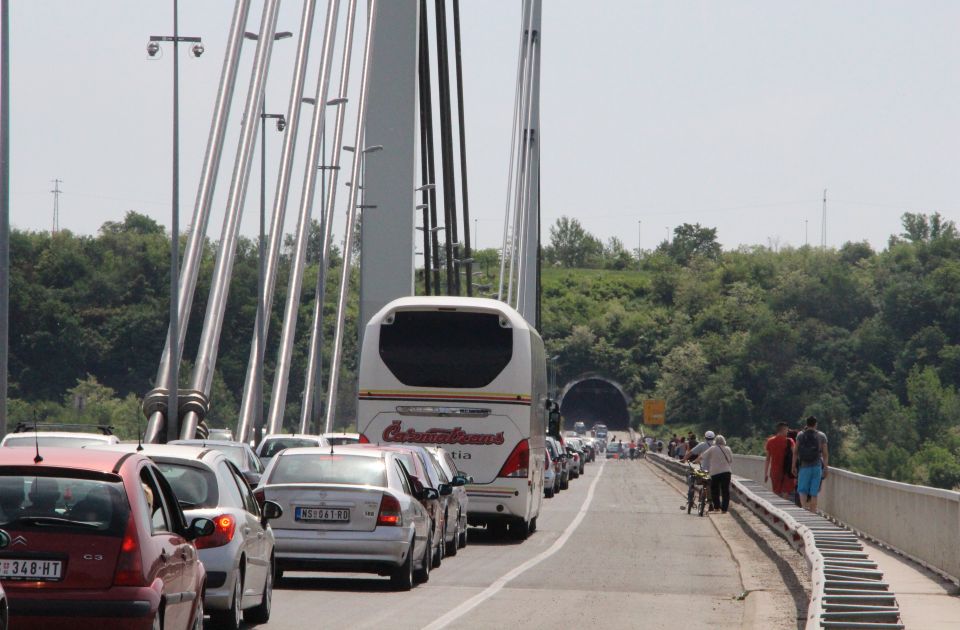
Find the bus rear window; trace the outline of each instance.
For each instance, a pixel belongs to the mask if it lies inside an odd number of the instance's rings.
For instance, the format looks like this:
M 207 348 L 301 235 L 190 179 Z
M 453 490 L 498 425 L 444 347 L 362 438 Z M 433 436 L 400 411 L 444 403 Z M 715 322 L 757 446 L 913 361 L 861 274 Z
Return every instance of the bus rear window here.
M 418 387 L 479 388 L 490 384 L 510 362 L 513 354 L 513 330 L 500 325 L 498 314 L 461 312 L 401 311 L 394 314 L 394 323 L 380 325 L 379 355 L 392 374 L 404 385 Z

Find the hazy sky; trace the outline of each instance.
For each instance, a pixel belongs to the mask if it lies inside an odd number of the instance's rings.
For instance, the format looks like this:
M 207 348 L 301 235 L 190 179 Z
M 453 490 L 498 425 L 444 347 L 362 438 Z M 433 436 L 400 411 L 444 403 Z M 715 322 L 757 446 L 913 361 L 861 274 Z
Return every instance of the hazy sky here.
M 576 217 L 603 239 L 616 235 L 635 249 L 641 219 L 643 247 L 652 247 L 680 222 L 698 222 L 718 228 L 722 244 L 803 244 L 806 219 L 811 243 L 819 242 L 822 189 L 828 188 L 828 244 L 864 239 L 883 247 L 903 211 L 939 211 L 955 220 L 960 215 L 959 168 L 960 3 L 923 1 L 731 2 L 545 0 L 542 42 L 542 206 L 544 231 L 561 214 Z M 147 36 L 171 31 L 170 3 L 153 0 L 11 0 L 12 87 L 12 224 L 20 229 L 49 230 L 52 211 L 51 179 L 62 178 L 61 227 L 93 234 L 105 220 L 120 220 L 127 210 L 143 211 L 169 226 L 170 184 L 170 48 L 159 61 L 147 59 Z M 480 246 L 499 245 L 503 217 L 520 1 L 462 0 L 467 127 L 472 213 L 478 220 Z M 203 36 L 207 54 L 197 60 L 181 52 L 182 178 L 182 227 L 189 223 L 233 4 L 230 0 L 181 0 L 181 34 Z M 209 235 L 218 238 L 253 47 L 245 50 Z M 295 40 L 278 42 L 267 97 L 269 111 L 285 112 Z M 243 232 L 254 234 L 259 196 L 259 165 L 250 179 Z M 280 134 L 268 129 L 268 196 L 271 200 Z M 279 29 L 297 31 L 301 2 L 284 1 Z M 249 30 L 258 31 L 261 2 L 253 1 Z M 295 182 L 288 216 L 293 216 L 301 188 Z M 307 142 L 302 138 L 297 153 L 302 158 Z

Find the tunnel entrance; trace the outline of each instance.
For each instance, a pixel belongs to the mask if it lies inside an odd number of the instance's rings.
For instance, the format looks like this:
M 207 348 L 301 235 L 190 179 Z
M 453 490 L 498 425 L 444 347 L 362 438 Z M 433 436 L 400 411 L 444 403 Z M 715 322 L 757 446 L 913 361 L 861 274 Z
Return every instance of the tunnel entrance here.
M 628 430 L 630 423 L 627 398 L 618 384 L 601 376 L 591 376 L 575 380 L 567 384 L 561 397 L 560 409 L 565 429 L 572 429 L 576 421 L 584 421 L 588 429 L 596 422 L 606 424 L 610 430 Z

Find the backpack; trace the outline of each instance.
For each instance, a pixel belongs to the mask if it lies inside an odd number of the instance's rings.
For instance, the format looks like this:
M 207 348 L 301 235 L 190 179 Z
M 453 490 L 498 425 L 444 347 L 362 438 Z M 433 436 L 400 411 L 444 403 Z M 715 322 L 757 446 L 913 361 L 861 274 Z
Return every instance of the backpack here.
M 785 447 L 785 454 L 783 460 L 783 466 L 782 470 L 784 475 L 791 478 L 793 477 L 793 442 L 788 437 Z
M 820 462 L 821 451 L 819 438 L 815 430 L 805 430 L 797 436 L 798 448 L 798 457 L 800 465 L 812 465 Z

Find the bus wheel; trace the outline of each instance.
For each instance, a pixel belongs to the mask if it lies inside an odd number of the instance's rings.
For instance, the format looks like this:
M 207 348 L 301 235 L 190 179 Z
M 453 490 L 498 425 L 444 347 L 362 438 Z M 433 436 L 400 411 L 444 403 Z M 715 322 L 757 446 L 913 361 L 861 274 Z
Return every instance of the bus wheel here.
M 523 520 L 519 520 L 510 524 L 509 530 L 512 538 L 519 541 L 522 541 L 527 539 L 531 531 L 530 522 Z

